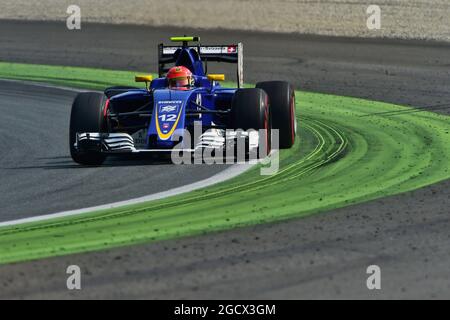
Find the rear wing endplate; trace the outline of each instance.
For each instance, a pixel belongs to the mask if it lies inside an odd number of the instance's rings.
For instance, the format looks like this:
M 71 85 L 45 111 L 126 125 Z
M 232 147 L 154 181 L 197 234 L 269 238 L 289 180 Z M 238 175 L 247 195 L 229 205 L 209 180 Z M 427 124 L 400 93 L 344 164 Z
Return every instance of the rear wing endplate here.
M 234 45 L 210 45 L 206 46 L 202 45 L 194 46 L 188 46 L 188 47 L 197 51 L 201 60 L 205 65 L 205 73 L 207 73 L 207 62 L 218 62 L 233 63 L 237 64 L 237 81 L 239 89 L 243 87 L 243 47 L 242 42 Z M 163 77 L 170 68 L 167 66 L 175 63 L 177 58 L 173 56 L 177 50 L 184 48 L 181 46 L 166 46 L 162 44 L 159 44 L 158 49 L 158 71 L 159 77 Z

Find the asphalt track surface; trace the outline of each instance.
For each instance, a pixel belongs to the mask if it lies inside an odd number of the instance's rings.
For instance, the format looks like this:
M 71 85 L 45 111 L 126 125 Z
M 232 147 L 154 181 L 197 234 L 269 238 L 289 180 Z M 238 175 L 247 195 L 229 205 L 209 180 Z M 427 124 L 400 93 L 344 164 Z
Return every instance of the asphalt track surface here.
M 155 160 L 139 157 L 131 157 L 127 160 L 117 159 L 110 159 L 104 166 L 87 168 L 75 164 L 71 159 L 68 147 L 68 124 L 72 100 L 77 92 L 0 81 L 0 111 L 3 115 L 0 120 L 1 148 L 6 151 L 0 159 L 0 174 L 2 181 L 0 188 L 0 222 L 58 212 L 66 210 L 78 209 L 135 198 L 185 185 L 209 177 L 227 166 L 171 166 L 167 161 Z
M 449 218 L 450 182 L 446 181 L 420 190 L 302 219 L 245 228 L 197 237 L 10 265 L 0 266 L 0 298 L 284 298 L 288 299 L 311 298 L 450 298 L 450 222 Z M 82 32 L 68 32 L 62 23 L 0 22 L 0 60 L 9 61 L 155 71 L 156 44 L 174 34 L 199 32 L 205 43 L 244 41 L 246 81 L 251 82 L 267 79 L 287 79 L 300 89 L 360 97 L 425 108 L 436 112 L 449 113 L 450 89 L 448 82 L 450 63 L 450 46 L 444 43 L 335 38 L 238 32 L 203 31 L 126 26 L 84 25 Z M 42 121 L 61 134 L 66 134 L 64 111 L 55 108 L 71 100 L 70 94 L 60 91 L 50 92 L 16 86 L 13 94 L 6 94 L 2 83 L 0 97 L 26 102 L 35 108 L 45 108 L 41 114 L 29 114 L 16 103 L 15 114 L 28 117 L 28 121 Z M 56 180 L 60 171 L 70 175 L 90 174 L 68 163 L 67 151 L 50 147 L 52 157 L 63 157 L 62 160 L 41 159 L 41 165 L 27 163 L 26 157 L 46 158 L 23 136 L 13 137 L 14 141 L 25 144 L 24 152 L 2 138 L 0 143 L 9 145 L 12 155 L 1 153 L 13 162 L 22 155 L 25 166 L 44 168 L 5 170 L 2 159 L 2 191 L 14 195 L 3 182 L 3 174 L 18 174 L 27 179 L 34 179 L 33 175 L 54 174 Z M 66 267 L 71 264 L 79 264 L 84 274 L 82 291 L 70 292 L 65 287 Z M 382 272 L 382 291 L 369 291 L 366 287 L 366 268 L 373 264 L 380 265 Z M 131 168 L 127 164 L 105 169 L 120 173 Z M 56 170 L 46 168 L 53 160 L 65 168 Z M 4 104 L 0 103 L 2 111 L 1 130 L 4 136 L 4 124 Z M 38 126 L 36 133 L 48 138 L 51 133 L 41 131 Z M 37 178 L 35 189 L 43 188 Z M 34 151 L 30 156 L 25 150 Z M 50 102 L 44 107 L 41 102 Z

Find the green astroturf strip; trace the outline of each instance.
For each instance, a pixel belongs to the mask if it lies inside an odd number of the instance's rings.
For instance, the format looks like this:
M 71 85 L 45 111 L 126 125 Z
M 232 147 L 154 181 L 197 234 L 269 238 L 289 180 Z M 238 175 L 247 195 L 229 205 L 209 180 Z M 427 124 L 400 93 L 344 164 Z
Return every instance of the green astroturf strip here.
M 23 80 L 42 82 L 63 86 L 68 86 L 78 88 L 86 88 L 96 90 L 103 90 L 106 86 L 125 85 L 135 85 L 134 78 L 135 73 L 124 71 L 116 71 L 100 69 L 81 68 L 77 67 L 51 66 L 11 63 L 0 62 L 0 77 L 4 79 Z
M 5 263 L 168 239 L 299 217 L 412 190 L 450 178 L 450 117 L 427 112 L 416 112 L 409 108 L 383 103 L 345 97 L 303 92 L 297 92 L 297 113 L 299 128 L 299 138 L 292 149 L 282 151 L 280 169 L 277 174 L 270 176 L 261 176 L 258 166 L 240 176 L 212 187 L 165 199 L 136 205 L 36 223 L 0 228 L 0 263 Z M 35 80 L 66 85 L 102 89 L 107 85 L 132 85 L 134 73 L 127 72 L 0 63 L 0 78 Z M 396 115 L 382 114 L 396 110 Z

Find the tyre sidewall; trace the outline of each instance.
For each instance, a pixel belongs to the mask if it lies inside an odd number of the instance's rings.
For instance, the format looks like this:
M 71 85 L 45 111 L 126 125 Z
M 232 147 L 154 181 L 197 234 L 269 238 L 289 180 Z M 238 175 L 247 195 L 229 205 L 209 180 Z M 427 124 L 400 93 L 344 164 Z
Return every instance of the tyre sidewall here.
M 269 96 L 272 125 L 272 129 L 279 129 L 279 145 L 281 149 L 290 148 L 294 144 L 296 135 L 295 98 L 295 92 L 292 86 L 288 82 L 280 81 L 271 81 L 258 83 L 256 87 L 264 90 Z
M 82 132 L 106 132 L 106 122 L 103 115 L 103 109 L 106 103 L 107 97 L 101 93 L 88 92 L 90 93 L 82 93 L 78 94 L 73 103 L 71 112 L 69 140 L 70 146 L 70 152 L 74 161 L 81 164 L 90 165 L 99 165 L 106 159 L 105 155 L 97 152 L 80 152 L 75 147 L 76 134 Z

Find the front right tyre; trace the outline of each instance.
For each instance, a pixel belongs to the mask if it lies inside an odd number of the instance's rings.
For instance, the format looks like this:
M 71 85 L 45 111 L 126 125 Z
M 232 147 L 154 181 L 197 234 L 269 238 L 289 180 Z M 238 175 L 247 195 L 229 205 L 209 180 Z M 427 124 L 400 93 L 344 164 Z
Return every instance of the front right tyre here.
M 106 160 L 106 155 L 95 151 L 80 151 L 75 147 L 76 137 L 76 133 L 98 133 L 105 132 L 106 126 L 103 110 L 106 104 L 107 98 L 103 93 L 88 92 L 78 94 L 73 103 L 71 112 L 69 137 L 70 153 L 73 160 L 77 163 L 84 165 L 100 165 Z

